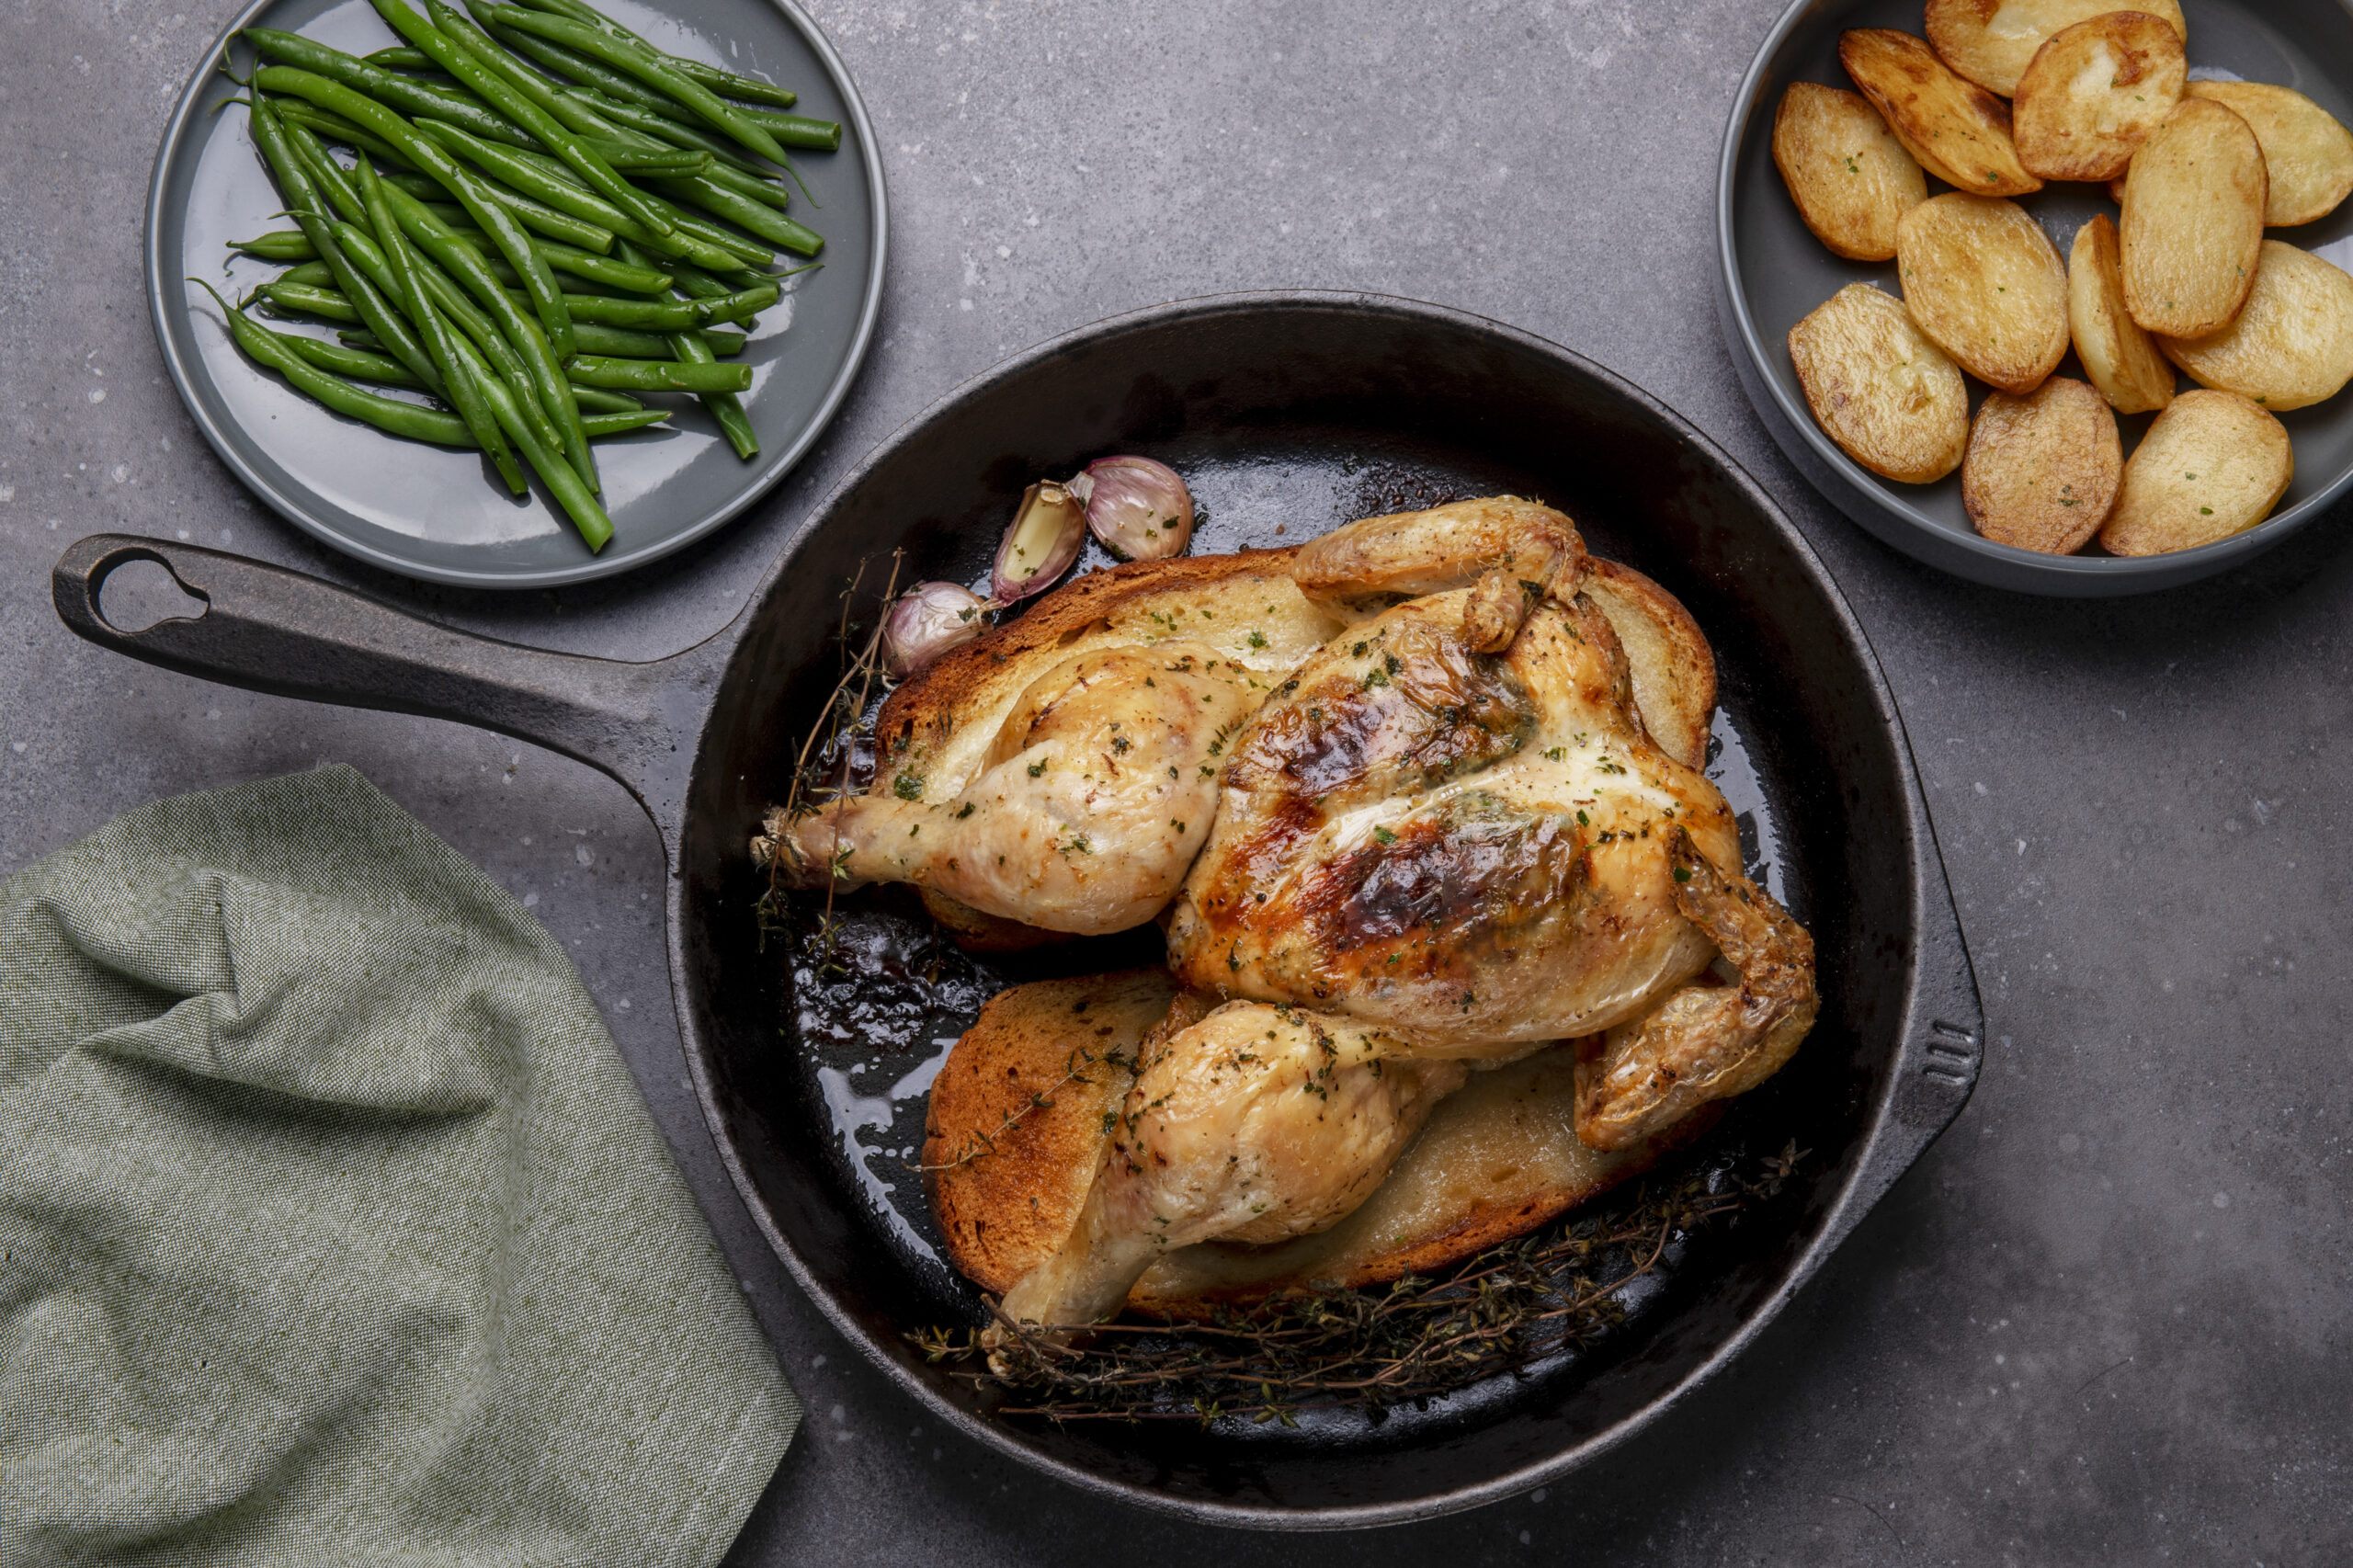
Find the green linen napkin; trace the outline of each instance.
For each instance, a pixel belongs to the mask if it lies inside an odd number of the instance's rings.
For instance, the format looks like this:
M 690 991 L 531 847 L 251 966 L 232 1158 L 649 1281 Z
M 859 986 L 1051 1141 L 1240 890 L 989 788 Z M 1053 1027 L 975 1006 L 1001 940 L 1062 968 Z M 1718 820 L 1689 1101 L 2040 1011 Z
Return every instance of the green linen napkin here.
M 0 1565 L 170 1564 L 176 1568 L 580 1568 L 606 1564 L 703 1568 L 723 1554 L 790 1440 L 801 1410 L 586 993 L 558 942 L 508 895 L 347 767 L 153 803 L 0 884 Z

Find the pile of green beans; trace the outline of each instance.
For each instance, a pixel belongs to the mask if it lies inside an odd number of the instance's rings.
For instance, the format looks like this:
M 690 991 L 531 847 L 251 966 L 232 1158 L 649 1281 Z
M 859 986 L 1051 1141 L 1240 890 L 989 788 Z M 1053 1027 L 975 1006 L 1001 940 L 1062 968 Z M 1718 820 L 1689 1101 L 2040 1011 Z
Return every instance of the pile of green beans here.
M 590 443 L 668 420 L 640 394 L 693 395 L 744 460 L 760 449 L 742 402 L 753 372 L 738 360 L 747 334 L 781 296 L 779 254 L 813 258 L 824 240 L 789 213 L 789 149 L 834 151 L 841 127 L 790 113 L 792 91 L 664 52 L 581 0 L 369 0 L 400 41 L 364 59 L 278 28 L 250 28 L 243 35 L 260 55 L 244 97 L 256 146 L 294 225 L 233 244 L 236 255 L 285 267 L 237 306 L 212 291 L 243 353 L 331 410 L 398 437 L 482 452 L 511 493 L 523 495 L 535 474 L 593 553 L 612 537 Z M 254 314 L 342 328 L 337 342 L 261 325 Z

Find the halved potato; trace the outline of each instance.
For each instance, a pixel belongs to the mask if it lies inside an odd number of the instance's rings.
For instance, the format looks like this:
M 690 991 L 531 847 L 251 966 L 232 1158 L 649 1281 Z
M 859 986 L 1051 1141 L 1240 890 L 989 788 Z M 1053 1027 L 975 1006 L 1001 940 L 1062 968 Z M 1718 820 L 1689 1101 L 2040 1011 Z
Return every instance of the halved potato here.
M 2116 495 L 2122 466 L 2120 440 L 2113 411 L 2095 388 L 2072 379 L 2052 376 L 2026 399 L 1994 392 L 1983 403 L 1975 419 L 1962 471 L 1964 507 L 1981 535 L 2000 542 L 2046 553 L 2065 554 L 2078 551 L 2105 521 Z
M 1946 63 L 1959 74 L 1998 95 L 2012 97 L 2037 51 L 2058 31 L 2104 14 L 2125 8 L 2162 17 L 2186 40 L 2187 26 L 2177 0 L 2133 0 L 2128 7 L 2115 0 L 1927 0 L 1925 26 L 1927 37 Z
M 2268 517 L 2293 477 L 2293 451 L 2287 431 L 2272 415 L 2243 396 L 2224 391 L 2199 390 L 2184 393 L 2156 418 L 2126 465 L 2116 503 L 2097 539 L 2106 549 L 2118 555 L 2143 556 L 2195 548 L 2243 531 Z
M 2041 47 L 2020 79 L 2013 108 L 2014 142 L 2023 167 L 2043 179 L 2100 181 L 2122 176 L 2135 150 L 2155 131 L 2182 96 L 2188 72 L 2183 39 L 2165 20 L 2141 12 L 2118 10 L 2063 28 Z
M 1841 35 L 1839 51 L 1842 65 L 1925 171 L 1961 189 L 1994 196 L 2021 195 L 2040 189 L 2042 183 L 2021 166 L 2012 139 L 2009 106 L 1952 73 L 1921 38 L 1889 28 L 1851 29 Z
M 2189 84 L 2185 93 L 2226 105 L 2248 122 L 2263 151 L 2269 183 L 2265 222 L 2271 226 L 2296 226 L 2314 222 L 2333 211 L 2353 190 L 2353 131 L 2305 96 L 2283 86 L 2252 82 L 2198 82 Z
M 2237 316 L 2253 289 L 2260 257 L 2268 189 L 2264 155 L 2249 124 L 2228 107 L 2204 97 L 2186 97 L 2132 158 L 2127 174 L 2120 224 L 2121 268 L 2129 312 L 2146 331 L 2165 336 L 2196 337 L 2217 332 Z
M 1852 260 L 1884 261 L 1896 255 L 1895 227 L 1903 213 L 1926 198 L 1926 180 L 1921 168 L 1864 97 L 1847 91 L 1811 83 L 1793 83 L 1785 92 L 1777 114 L 1772 144 L 1774 159 L 1805 224 L 1835 254 Z
M 2072 245 L 2068 272 L 2070 324 L 2073 342 L 2092 382 L 2118 413 L 2132 414 L 2162 409 L 2174 399 L 2178 375 L 2152 337 L 2132 320 L 2127 309 L 2122 286 L 2118 230 L 2106 214 L 2097 214 L 2078 230 Z
M 2304 407 L 2333 396 L 2353 379 L 2353 277 L 2322 258 L 2279 241 L 2266 241 L 2253 294 L 2236 319 L 2221 332 L 2200 339 L 2161 339 L 2162 350 L 2202 386 L 2238 392 L 2276 414 Z
M 2069 346 L 2068 288 L 2064 266 L 2039 224 L 2013 201 L 1954 192 L 1932 199 L 1913 209 L 1899 224 L 1898 264 L 1906 307 L 1921 329 L 1965 369 L 1995 386 L 2020 396 L 2030 392 L 2055 368 Z
M 1792 359 L 1813 413 L 1825 432 L 1858 462 L 1883 477 L 1909 483 L 1928 483 L 1952 472 L 1961 462 L 1969 433 L 1966 383 L 1950 359 L 1915 325 L 1904 304 L 1869 283 L 1849 284 L 1790 330 L 1788 342 Z

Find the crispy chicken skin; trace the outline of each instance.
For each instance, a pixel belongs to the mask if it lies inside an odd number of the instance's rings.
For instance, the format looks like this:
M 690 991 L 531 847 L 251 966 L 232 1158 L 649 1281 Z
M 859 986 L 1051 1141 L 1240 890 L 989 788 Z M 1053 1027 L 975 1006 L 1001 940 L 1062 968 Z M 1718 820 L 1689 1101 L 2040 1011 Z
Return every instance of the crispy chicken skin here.
M 1314 579 L 1316 591 L 1347 592 L 1370 582 L 1474 581 L 1396 603 L 1336 636 L 1269 699 L 1236 738 L 1215 826 L 1171 914 L 1171 966 L 1188 985 L 1331 1011 L 1388 1031 L 1421 1055 L 1506 1060 L 1549 1041 L 1603 1032 L 1644 1016 L 1716 960 L 1718 934 L 1688 912 L 1676 846 L 1688 840 L 1709 867 L 1739 866 L 1738 835 L 1728 805 L 1708 778 L 1654 744 L 1632 700 L 1627 661 L 1607 619 L 1577 588 L 1584 555 L 1567 517 L 1525 504 L 1473 503 L 1476 527 L 1466 529 L 1453 508 L 1351 526 L 1302 551 L 1301 571 L 1313 574 L 1318 554 L 1361 560 L 1353 534 L 1374 531 L 1382 565 Z M 1468 532 L 1486 550 L 1505 525 L 1532 527 L 1540 542 L 1507 551 L 1515 567 L 1558 563 L 1542 586 L 1516 575 L 1518 627 L 1495 652 L 1496 599 L 1461 542 Z M 1444 569 L 1417 577 L 1404 565 L 1420 536 Z
M 913 882 L 984 912 L 1050 930 L 1086 935 L 1117 933 L 1151 920 L 1166 904 L 1207 836 L 1217 797 L 1213 756 L 1261 695 L 1240 667 L 1199 643 L 1169 642 L 1154 647 L 1114 648 L 1077 655 L 1050 669 L 1029 687 L 1003 722 L 981 771 L 956 799 L 936 803 L 878 793 L 835 801 L 779 827 L 779 874 L 790 886 L 824 886 L 829 865 L 839 888 L 884 881 Z
M 1460 1062 L 1414 1060 L 1396 1041 L 1343 1018 L 1262 1003 L 1213 1003 L 1187 994 L 1142 1049 L 1139 1071 L 1077 1222 L 1059 1251 L 1029 1271 L 1006 1293 L 999 1312 L 1009 1322 L 1077 1326 L 1115 1313 L 1144 1270 L 1168 1251 L 1213 1238 L 1265 1244 L 1326 1229 L 1347 1216 L 1375 1189 L 1440 1099 L 1461 1085 L 1469 1070 Z

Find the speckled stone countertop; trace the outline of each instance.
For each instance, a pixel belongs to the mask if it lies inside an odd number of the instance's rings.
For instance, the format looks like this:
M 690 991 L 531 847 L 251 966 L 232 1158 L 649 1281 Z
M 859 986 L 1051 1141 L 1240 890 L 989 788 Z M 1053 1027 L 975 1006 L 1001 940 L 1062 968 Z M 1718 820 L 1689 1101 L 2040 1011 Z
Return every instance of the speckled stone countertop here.
M 150 798 L 347 760 L 522 896 L 574 951 L 812 1413 L 731 1563 L 1415 1562 L 2332 1564 L 2353 1559 L 2353 966 L 2347 963 L 2353 583 L 2346 510 L 2258 565 L 2213 585 L 2120 605 L 2032 601 L 1960 585 L 1881 549 L 1820 503 L 1770 446 L 1735 381 L 1711 303 L 1712 167 L 1734 85 L 1779 9 L 1775 0 L 1479 0 L 1443 8 L 1383 0 L 813 0 L 880 128 L 896 223 L 880 342 L 845 415 L 799 473 L 710 544 L 616 585 L 508 598 L 421 588 L 347 565 L 274 518 L 213 460 L 165 378 L 141 294 L 140 206 L 166 107 L 233 7 L 206 0 L 7 0 L 0 19 L 0 872 L 20 867 Z M 1063 1490 L 935 1430 L 825 1327 L 764 1248 L 723 1176 L 684 1079 L 660 944 L 656 838 L 618 786 L 572 761 L 461 727 L 255 697 L 136 665 L 73 639 L 49 607 L 48 569 L 65 542 L 102 528 L 175 536 L 290 563 L 515 641 L 632 659 L 672 653 L 723 626 L 790 527 L 855 459 L 926 403 L 1014 349 L 1109 313 L 1188 295 L 1286 285 L 1385 290 L 1495 316 L 1587 354 L 1667 401 L 1734 454 L 1798 518 L 1843 585 L 1900 695 L 1984 991 L 1990 1035 L 1983 1080 L 1963 1117 L 1745 1360 L 1672 1418 L 1571 1483 L 1429 1525 L 1326 1540 L 1199 1532 Z

